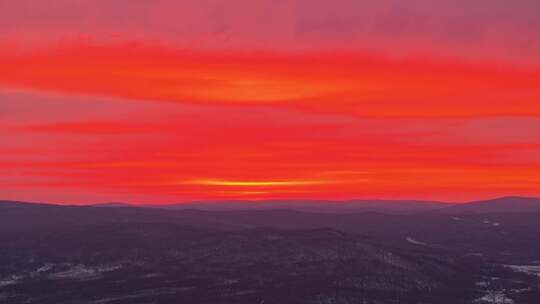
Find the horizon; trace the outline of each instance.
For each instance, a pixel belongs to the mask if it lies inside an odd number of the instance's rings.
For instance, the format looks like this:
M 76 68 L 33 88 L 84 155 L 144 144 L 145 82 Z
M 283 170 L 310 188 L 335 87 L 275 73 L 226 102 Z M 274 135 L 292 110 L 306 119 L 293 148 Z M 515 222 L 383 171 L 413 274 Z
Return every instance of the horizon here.
M 212 200 L 197 200 L 155 203 L 157 202 L 118 201 L 76 202 L 40 201 L 10 200 L 0 198 L 0 202 L 7 202 L 50 205 L 59 206 L 85 206 L 89 207 L 102 205 L 115 204 L 126 205 L 135 207 L 170 206 L 216 204 L 231 204 L 261 205 L 265 203 L 289 203 L 293 204 L 298 203 L 329 205 L 336 204 L 379 202 L 382 204 L 387 203 L 405 203 L 436 204 L 452 206 L 472 204 L 482 202 L 488 202 L 500 200 L 511 199 L 540 200 L 540 197 L 512 195 L 489 197 L 466 201 L 448 201 L 432 200 L 410 199 L 386 199 L 368 198 L 335 200 L 329 199 L 327 200 L 303 198 L 291 199 L 256 199 Z

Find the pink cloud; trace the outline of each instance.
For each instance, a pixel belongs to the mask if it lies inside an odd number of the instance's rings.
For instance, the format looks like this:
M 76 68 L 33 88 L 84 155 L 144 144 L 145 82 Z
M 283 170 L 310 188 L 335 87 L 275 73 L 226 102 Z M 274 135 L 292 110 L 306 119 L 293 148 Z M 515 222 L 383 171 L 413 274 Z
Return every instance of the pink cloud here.
M 0 26 L 4 38 L 25 40 L 33 43 L 90 37 L 99 40 L 154 40 L 190 48 L 246 48 L 288 50 L 313 50 L 339 48 L 349 48 L 402 55 L 435 54 L 477 59 L 494 59 L 540 63 L 540 20 L 537 13 L 540 8 L 537 0 L 522 0 L 509 2 L 505 0 L 462 0 L 446 1 L 416 0 L 412 1 L 390 0 L 366 1 L 344 0 L 331 1 L 311 0 L 242 0 L 172 1 L 123 0 L 109 1 L 82 0 L 18 1 L 1 0 L 0 5 Z

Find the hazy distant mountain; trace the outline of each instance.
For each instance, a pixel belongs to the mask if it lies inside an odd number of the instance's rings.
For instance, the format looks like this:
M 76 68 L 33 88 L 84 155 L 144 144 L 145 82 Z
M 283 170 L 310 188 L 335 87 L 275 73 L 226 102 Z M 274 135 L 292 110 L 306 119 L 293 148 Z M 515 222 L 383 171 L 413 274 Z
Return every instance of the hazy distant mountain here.
M 0 207 L 5 208 L 15 207 L 16 208 L 21 208 L 28 207 L 26 208 L 43 206 L 45 207 L 50 206 L 55 206 L 54 204 L 42 203 L 26 202 L 18 201 L 4 200 L 0 200 Z
M 137 206 L 133 205 L 127 203 L 115 202 L 112 202 L 108 203 L 103 203 L 93 204 L 89 206 L 96 207 L 135 207 Z
M 506 212 L 511 213 L 540 212 L 540 198 L 528 197 L 510 197 L 491 199 L 458 204 L 436 201 L 408 200 L 348 200 L 344 201 L 322 200 L 264 200 L 260 201 L 240 200 L 216 201 L 201 201 L 162 205 L 144 205 L 116 202 L 93 204 L 86 207 L 106 207 L 110 208 L 119 207 L 132 207 L 173 210 L 229 211 L 250 211 L 285 210 L 322 213 L 359 213 L 372 212 L 390 214 L 414 214 L 428 212 L 447 214 L 490 213 L 497 213 Z M 3 207 L 23 204 L 28 205 L 44 205 L 44 204 L 9 201 L 0 201 Z
M 272 210 L 283 209 L 307 212 L 334 213 L 352 213 L 375 212 L 391 214 L 410 214 L 428 212 L 461 214 L 462 213 L 488 213 L 509 212 L 513 213 L 532 212 L 540 212 L 540 198 L 526 197 L 502 197 L 489 200 L 475 201 L 459 204 L 436 201 L 406 200 L 354 200 L 342 201 L 320 200 L 277 200 L 255 201 L 206 201 L 167 205 L 151 206 L 154 207 L 168 209 L 181 210 L 192 209 L 210 211 L 267 210 Z
M 452 206 L 448 208 L 442 209 L 443 212 L 448 213 L 453 213 L 457 214 L 462 213 L 515 213 L 536 212 L 540 212 L 540 198 L 524 197 L 503 197 L 495 199 L 478 201 Z
M 331 213 L 378 212 L 396 214 L 403 214 L 437 210 L 453 206 L 453 204 L 435 201 L 405 200 L 354 200 L 342 201 L 320 200 L 265 200 L 261 201 L 206 201 L 167 205 L 155 206 L 160 208 L 181 210 L 190 209 L 213 211 L 252 210 L 268 210 L 285 209 L 298 211 Z

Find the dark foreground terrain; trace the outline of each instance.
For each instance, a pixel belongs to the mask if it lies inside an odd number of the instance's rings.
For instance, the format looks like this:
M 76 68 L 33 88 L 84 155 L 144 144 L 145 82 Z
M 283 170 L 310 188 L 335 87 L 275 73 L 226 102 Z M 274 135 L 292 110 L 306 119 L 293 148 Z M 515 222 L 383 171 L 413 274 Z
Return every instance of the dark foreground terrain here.
M 443 212 L 426 212 L 395 214 L 369 212 L 337 213 L 315 213 L 285 210 L 219 211 L 172 210 L 126 207 L 67 207 L 9 202 L 0 202 L 0 303 L 256 303 L 423 303 L 428 304 L 495 303 L 540 304 L 540 212 L 471 212 L 469 208 L 449 208 Z

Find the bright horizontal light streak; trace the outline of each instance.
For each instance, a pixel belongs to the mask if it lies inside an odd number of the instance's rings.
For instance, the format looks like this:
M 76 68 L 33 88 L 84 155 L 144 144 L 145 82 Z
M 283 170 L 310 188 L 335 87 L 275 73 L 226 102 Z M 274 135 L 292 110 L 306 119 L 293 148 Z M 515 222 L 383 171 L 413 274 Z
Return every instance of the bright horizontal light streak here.
M 277 186 L 288 186 L 311 185 L 325 184 L 329 182 L 323 181 L 298 181 L 294 180 L 288 181 L 242 181 L 220 180 L 216 180 L 210 179 L 212 180 L 196 180 L 188 182 L 190 184 L 202 185 L 217 186 L 231 186 L 254 187 Z

